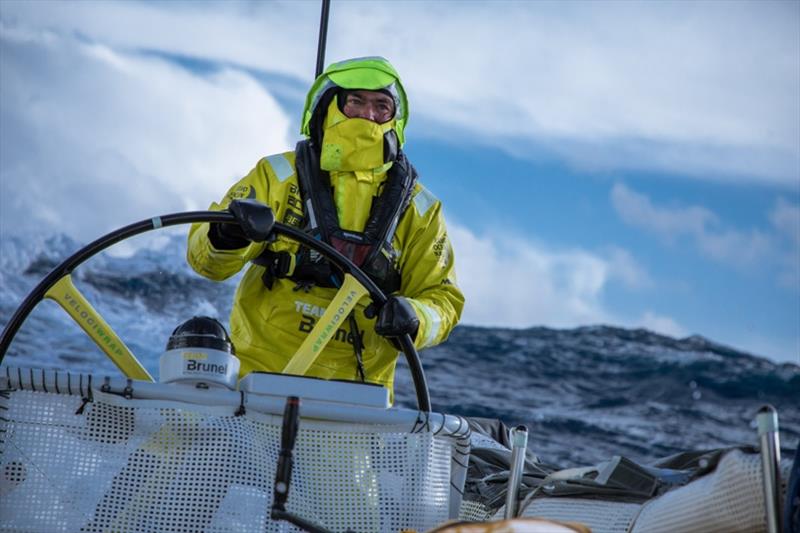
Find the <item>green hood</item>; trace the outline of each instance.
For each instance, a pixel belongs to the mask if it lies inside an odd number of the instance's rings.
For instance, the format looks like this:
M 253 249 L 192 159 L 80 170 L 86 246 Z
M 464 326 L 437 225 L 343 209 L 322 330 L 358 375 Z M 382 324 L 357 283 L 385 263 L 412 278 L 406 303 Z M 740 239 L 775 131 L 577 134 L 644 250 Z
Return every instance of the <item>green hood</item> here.
M 395 130 L 401 147 L 404 143 L 404 128 L 408 119 L 408 106 L 406 94 L 398 74 L 392 65 L 384 58 L 375 56 L 345 60 L 331 65 L 315 80 L 306 98 L 302 119 L 301 133 L 310 137 L 310 123 L 322 95 L 332 88 L 373 90 L 386 89 L 392 94 L 397 109 Z

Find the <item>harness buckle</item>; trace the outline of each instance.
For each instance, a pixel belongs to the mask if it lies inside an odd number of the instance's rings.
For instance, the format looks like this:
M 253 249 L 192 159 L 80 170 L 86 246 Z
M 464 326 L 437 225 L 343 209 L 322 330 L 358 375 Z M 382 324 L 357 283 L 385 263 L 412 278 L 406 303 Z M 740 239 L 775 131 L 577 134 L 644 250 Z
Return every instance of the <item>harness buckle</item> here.
M 266 252 L 252 262 L 264 267 L 265 270 L 262 276 L 262 281 L 268 289 L 272 289 L 275 278 L 285 278 L 289 276 L 294 269 L 295 263 L 295 258 L 293 254 L 285 251 L 279 252 Z
M 314 282 L 310 280 L 298 280 L 295 286 L 292 290 L 296 292 L 301 290 L 307 293 L 315 286 Z

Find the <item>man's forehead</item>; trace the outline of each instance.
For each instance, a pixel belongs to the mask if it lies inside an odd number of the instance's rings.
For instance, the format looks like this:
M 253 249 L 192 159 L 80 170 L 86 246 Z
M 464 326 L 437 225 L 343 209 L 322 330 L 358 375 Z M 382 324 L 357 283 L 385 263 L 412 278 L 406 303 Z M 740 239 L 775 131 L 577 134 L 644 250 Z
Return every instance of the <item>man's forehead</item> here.
M 367 90 L 352 90 L 348 91 L 348 95 L 354 95 L 360 98 L 368 100 L 385 101 L 394 103 L 394 99 L 390 96 L 384 93 L 379 91 Z

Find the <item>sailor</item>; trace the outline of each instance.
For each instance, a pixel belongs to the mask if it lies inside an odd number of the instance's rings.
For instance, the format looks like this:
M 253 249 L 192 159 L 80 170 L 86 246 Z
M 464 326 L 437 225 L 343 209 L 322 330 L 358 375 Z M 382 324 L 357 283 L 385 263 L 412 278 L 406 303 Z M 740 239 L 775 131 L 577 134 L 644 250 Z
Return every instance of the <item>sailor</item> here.
M 361 267 L 390 298 L 378 311 L 367 307 L 368 300 L 359 303 L 306 373 L 320 378 L 364 381 L 392 388 L 400 335 L 410 334 L 418 350 L 443 342 L 459 320 L 465 299 L 457 285 L 454 258 L 439 200 L 419 183 L 416 171 L 402 150 L 409 113 L 407 97 L 396 70 L 384 57 L 349 59 L 330 66 L 315 81 L 306 98 L 301 127 L 304 137 L 293 151 L 271 155 L 260 160 L 249 174 L 233 185 L 219 203 L 212 203 L 210 210 L 230 210 L 240 224 L 195 224 L 190 229 L 187 258 L 191 266 L 201 275 L 214 280 L 225 280 L 248 266 L 238 286 L 230 318 L 231 336 L 241 363 L 241 376 L 254 371 L 280 372 L 325 311 L 342 281 L 341 272 L 315 253 L 284 236 L 258 235 L 259 221 L 274 219 L 304 230 L 334 246 Z

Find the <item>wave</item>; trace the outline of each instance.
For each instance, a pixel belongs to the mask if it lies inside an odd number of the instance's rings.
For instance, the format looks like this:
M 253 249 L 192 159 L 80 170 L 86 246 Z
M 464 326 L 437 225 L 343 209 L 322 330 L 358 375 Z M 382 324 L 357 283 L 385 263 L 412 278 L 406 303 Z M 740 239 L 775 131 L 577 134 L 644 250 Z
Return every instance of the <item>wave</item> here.
M 446 343 L 421 353 L 435 410 L 469 416 L 499 418 L 510 424 L 526 424 L 530 430 L 530 447 L 549 463 L 567 466 L 594 463 L 620 454 L 644 463 L 688 449 L 708 449 L 757 442 L 752 422 L 760 405 L 773 404 L 781 413 L 783 442 L 787 450 L 800 439 L 800 366 L 778 363 L 696 336 L 678 339 L 645 330 L 596 325 L 569 329 L 537 327 L 520 330 L 458 326 Z M 92 259 L 73 273 L 74 281 L 153 375 L 157 375 L 158 359 L 173 328 L 195 314 L 215 316 L 226 323 L 237 279 L 215 284 L 194 274 L 185 262 L 185 236 L 176 233 L 119 254 L 104 253 Z M 55 303 L 45 301 L 37 307 L 19 333 L 4 362 L 9 365 L 36 366 L 100 373 L 117 373 L 116 369 Z M 0 325 L 4 325 L 29 290 L 60 260 L 79 249 L 79 243 L 62 235 L 36 238 L 5 237 L 0 243 Z M 415 406 L 412 381 L 401 357 L 397 377 L 397 401 L 399 405 Z

